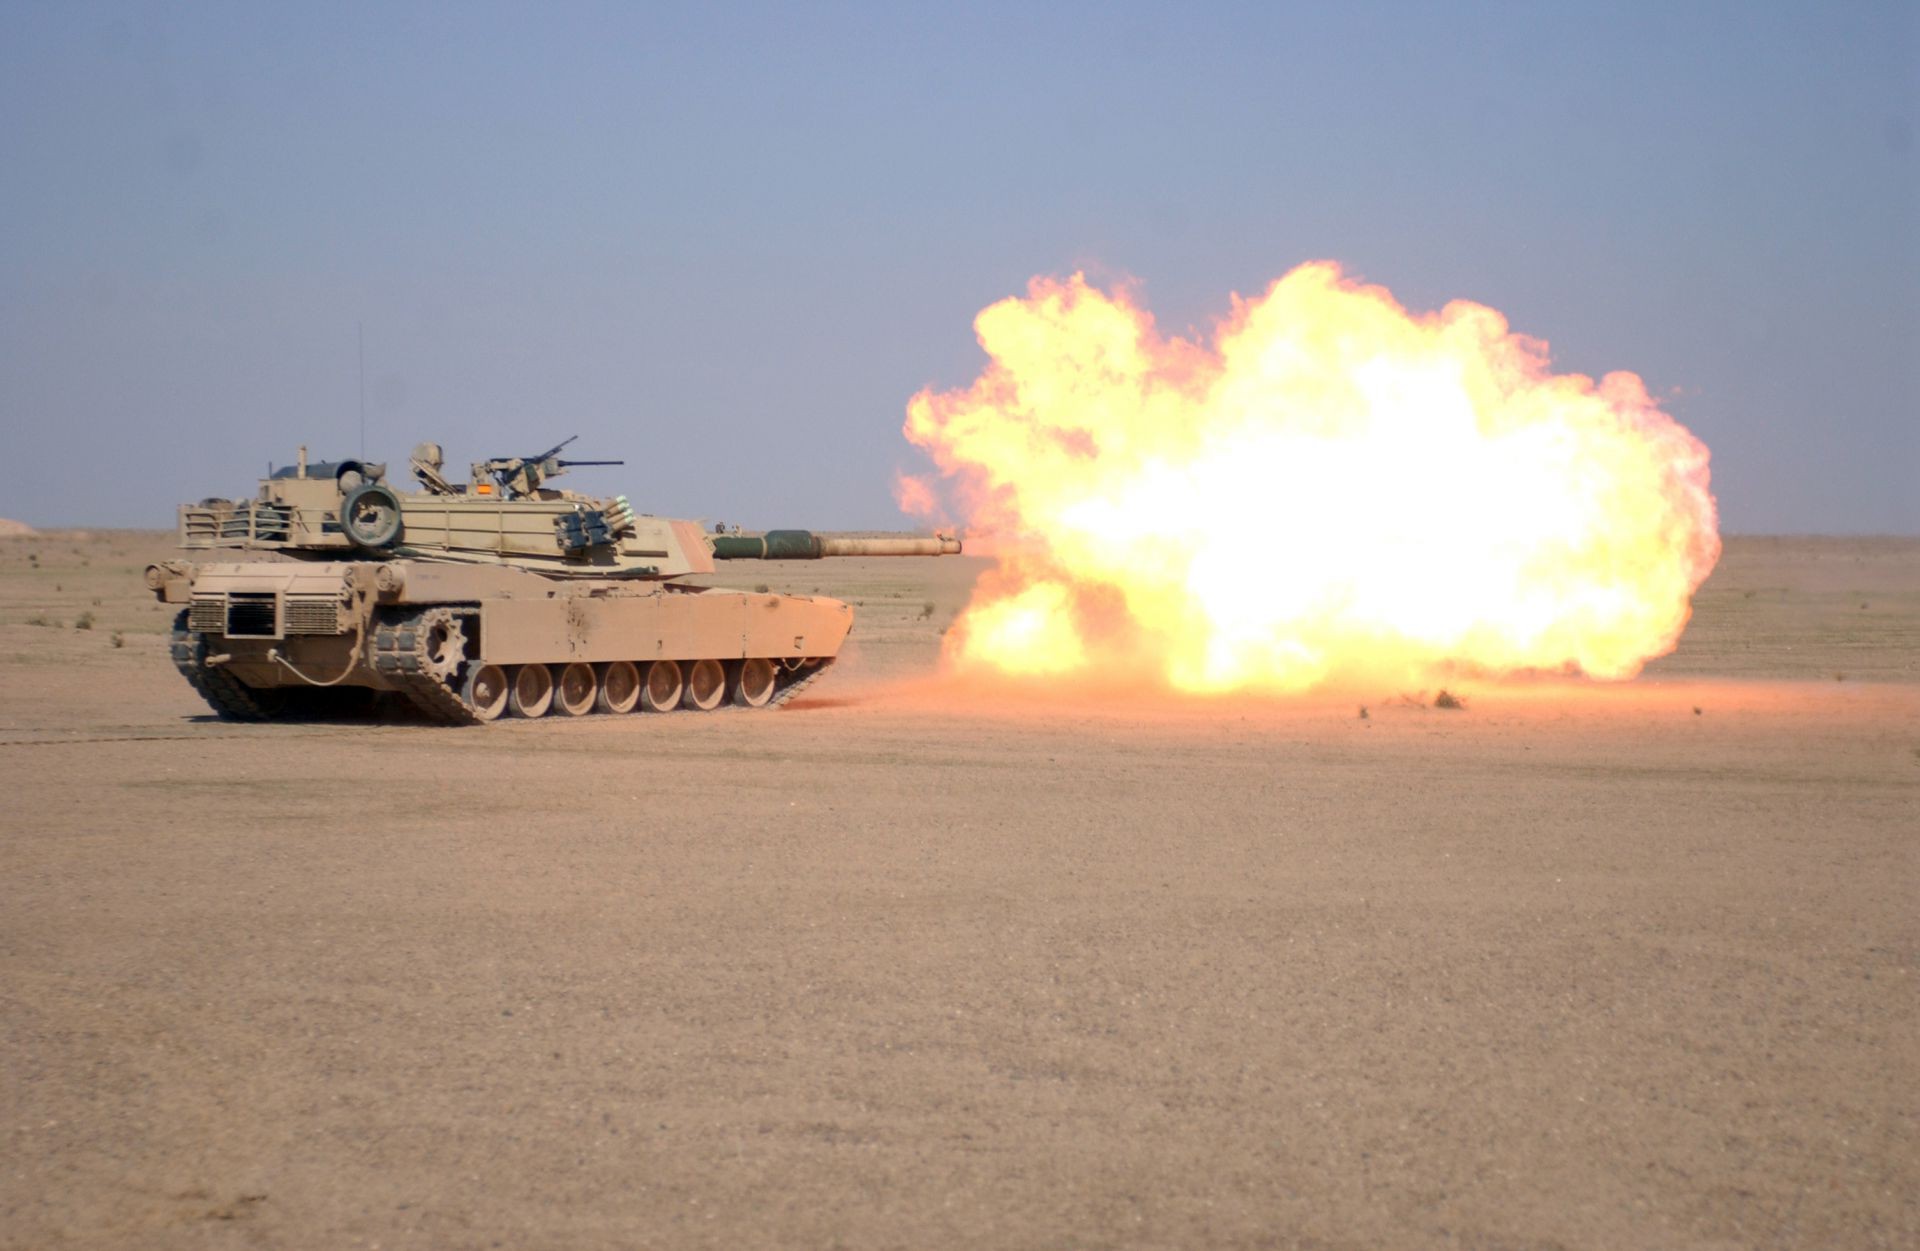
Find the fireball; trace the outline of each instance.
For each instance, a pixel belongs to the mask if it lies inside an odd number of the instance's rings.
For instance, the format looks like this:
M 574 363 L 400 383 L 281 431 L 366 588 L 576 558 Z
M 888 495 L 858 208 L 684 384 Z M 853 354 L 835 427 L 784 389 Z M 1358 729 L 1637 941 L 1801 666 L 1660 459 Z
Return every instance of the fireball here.
M 1432 314 L 1411 314 L 1386 291 L 1319 261 L 1296 268 L 1255 299 L 1237 299 L 1208 343 L 1163 337 L 1128 293 L 1046 278 L 981 312 L 974 326 L 990 363 L 967 390 L 919 393 L 909 404 L 905 435 L 930 455 L 937 473 L 901 481 L 903 507 L 957 512 L 972 534 L 991 536 L 999 563 L 946 638 L 949 664 L 1016 675 L 1110 675 L 1194 692 L 1297 691 L 1345 678 L 1404 682 L 1549 670 L 1622 680 L 1674 646 L 1720 549 L 1705 446 L 1659 407 L 1637 375 L 1616 371 L 1599 380 L 1552 371 L 1545 342 L 1512 332 L 1498 311 L 1460 300 Z

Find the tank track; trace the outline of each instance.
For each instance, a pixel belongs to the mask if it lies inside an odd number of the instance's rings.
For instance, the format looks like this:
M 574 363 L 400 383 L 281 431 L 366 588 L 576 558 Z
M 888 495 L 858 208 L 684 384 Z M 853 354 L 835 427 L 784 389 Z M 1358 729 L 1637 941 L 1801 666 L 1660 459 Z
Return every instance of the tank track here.
M 779 707 L 796 697 L 809 686 L 820 679 L 835 662 L 836 656 L 824 659 L 789 684 L 777 690 L 769 702 L 767 707 Z
M 404 695 L 415 708 L 433 720 L 446 724 L 463 725 L 478 724 L 479 720 L 460 693 L 428 671 L 426 632 L 420 628 L 423 614 L 410 614 L 404 617 L 382 621 L 375 626 L 371 662 L 373 669 Z
M 264 721 L 272 719 L 278 710 L 278 701 L 268 698 L 217 667 L 208 666 L 205 662 L 207 651 L 205 636 L 187 629 L 188 611 L 182 610 L 176 616 L 172 632 L 170 654 L 179 672 L 221 719 L 237 721 Z
M 459 690 L 430 671 L 422 612 L 377 621 L 372 634 L 371 667 L 423 715 L 445 725 L 472 725 L 481 723 Z M 177 668 L 206 702 L 224 719 L 247 721 L 271 720 L 278 711 L 275 701 L 261 699 L 262 694 L 215 667 L 205 666 L 206 638 L 186 629 L 187 614 L 183 611 L 176 619 L 171 652 Z M 821 678 L 836 660 L 828 657 L 778 688 L 766 707 L 779 707 L 794 699 Z

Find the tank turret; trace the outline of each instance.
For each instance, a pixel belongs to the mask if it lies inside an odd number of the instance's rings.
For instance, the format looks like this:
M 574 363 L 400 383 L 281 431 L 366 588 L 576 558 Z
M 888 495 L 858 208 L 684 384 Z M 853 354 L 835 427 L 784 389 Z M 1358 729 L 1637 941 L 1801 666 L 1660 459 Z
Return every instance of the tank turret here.
M 715 561 L 950 555 L 962 551 L 955 537 L 851 538 L 794 530 L 707 533 L 697 522 L 636 513 L 625 495 L 596 497 L 548 485 L 572 467 L 623 463 L 564 459 L 571 437 L 536 456 L 477 460 L 464 484 L 447 479 L 440 445 L 420 444 L 409 458 L 417 490 L 395 490 L 382 463 L 310 460 L 302 447 L 295 465 L 271 472 L 249 500 L 208 499 L 179 509 L 179 543 L 196 558 L 150 566 L 147 584 L 162 601 L 180 605 L 173 650 L 176 665 L 221 716 L 270 719 L 320 690 L 399 695 L 440 721 L 486 721 L 510 711 L 522 715 L 773 705 L 786 701 L 834 661 L 852 623 L 851 608 L 837 600 L 677 585 L 675 579 L 714 571 Z
M 469 482 L 455 486 L 442 473 L 442 451 L 437 443 L 416 446 L 409 461 L 420 491 L 397 491 L 385 481 L 385 465 L 349 461 L 309 463 L 303 449 L 296 465 L 269 475 L 252 500 L 206 500 L 179 509 L 179 545 L 186 550 L 232 549 L 277 552 L 300 559 L 423 559 L 524 568 L 548 577 L 629 577 L 669 579 L 712 571 L 714 559 L 791 559 L 958 554 L 957 539 L 867 539 L 818 536 L 803 530 L 774 530 L 762 536 L 705 533 L 697 522 L 636 514 L 625 495 L 600 498 L 545 485 L 573 467 L 625 463 L 560 459 L 558 453 L 574 440 L 568 439 L 535 457 L 506 457 L 473 462 Z

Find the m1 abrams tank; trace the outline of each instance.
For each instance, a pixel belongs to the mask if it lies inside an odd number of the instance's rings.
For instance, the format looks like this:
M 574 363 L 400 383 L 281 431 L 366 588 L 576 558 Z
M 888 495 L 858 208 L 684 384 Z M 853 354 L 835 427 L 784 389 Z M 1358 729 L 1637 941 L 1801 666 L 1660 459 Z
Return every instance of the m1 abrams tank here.
M 695 522 L 636 514 L 623 496 L 597 498 L 545 485 L 574 465 L 620 463 L 564 460 L 567 441 L 539 455 L 478 461 L 464 485 L 444 477 L 439 445 L 422 444 L 410 459 L 419 490 L 396 491 L 386 480 L 385 466 L 357 461 L 309 463 L 304 447 L 295 465 L 270 474 L 251 500 L 205 500 L 179 509 L 179 542 L 194 558 L 150 565 L 146 583 L 161 602 L 178 605 L 171 654 L 182 675 L 223 719 L 266 720 L 303 710 L 319 692 L 399 695 L 433 720 L 458 724 L 492 721 L 508 713 L 522 717 L 777 706 L 816 680 L 835 659 L 852 626 L 851 606 L 834 599 L 678 585 L 675 578 L 712 572 L 718 560 L 958 554 L 956 538 L 846 539 L 793 530 L 754 535 L 707 533 Z

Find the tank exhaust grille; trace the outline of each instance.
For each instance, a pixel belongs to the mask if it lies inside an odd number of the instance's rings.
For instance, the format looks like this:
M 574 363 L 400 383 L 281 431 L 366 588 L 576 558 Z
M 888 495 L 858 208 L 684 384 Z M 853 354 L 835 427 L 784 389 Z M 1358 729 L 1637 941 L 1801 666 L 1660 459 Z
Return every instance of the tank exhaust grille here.
M 224 622 L 224 605 L 219 597 L 197 597 L 192 601 L 189 611 L 189 629 L 195 632 L 217 634 L 221 632 Z
M 230 637 L 277 637 L 279 633 L 275 596 L 271 593 L 236 593 L 229 596 L 225 633 Z
M 288 597 L 285 608 L 285 633 L 289 635 L 333 635 L 341 632 L 338 602 L 331 598 L 300 598 Z

